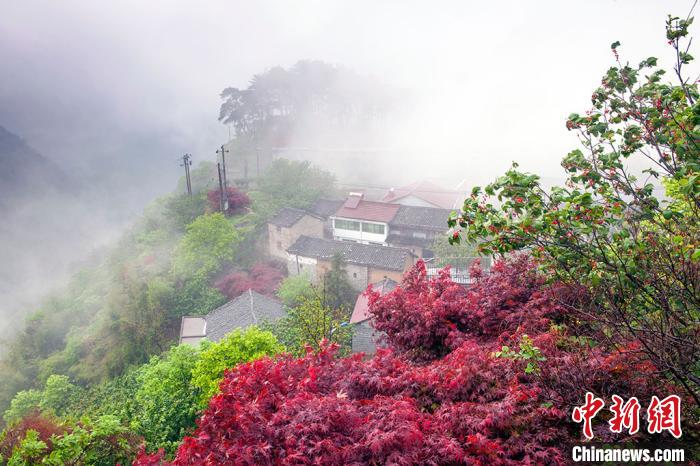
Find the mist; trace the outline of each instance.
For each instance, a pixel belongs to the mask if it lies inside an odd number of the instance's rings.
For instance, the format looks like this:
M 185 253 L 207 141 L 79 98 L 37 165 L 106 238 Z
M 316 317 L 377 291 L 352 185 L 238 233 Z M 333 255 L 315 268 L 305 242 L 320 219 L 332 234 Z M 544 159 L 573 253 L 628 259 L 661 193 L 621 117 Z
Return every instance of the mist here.
M 664 68 L 671 62 L 670 50 L 664 49 L 664 19 L 668 13 L 686 15 L 691 1 L 474 2 L 268 1 L 213 1 L 199 6 L 189 2 L 29 1 L 4 3 L 0 17 L 0 123 L 71 175 L 69 194 L 54 196 L 48 204 L 40 196 L 10 207 L 2 222 L 0 265 L 0 318 L 31 306 L 52 287 L 58 286 L 75 266 L 115 239 L 148 201 L 175 188 L 180 174 L 179 158 L 187 151 L 198 161 L 214 160 L 216 147 L 228 140 L 231 129 L 217 121 L 221 91 L 228 86 L 244 88 L 253 75 L 275 66 L 288 67 L 302 59 L 313 59 L 343 66 L 390 89 L 398 102 L 382 120 L 380 136 L 369 148 L 360 135 L 349 135 L 329 153 L 308 151 L 307 156 L 335 173 L 340 182 L 392 186 L 427 178 L 451 188 L 461 183 L 485 185 L 517 159 L 523 169 L 540 173 L 548 183 L 561 179 L 558 161 L 578 143 L 563 127 L 567 114 L 588 109 L 591 93 L 613 61 L 609 43 L 620 40 L 622 58 L 633 63 L 653 55 Z M 369 165 L 343 151 L 347 146 L 374 151 Z M 309 143 L 300 137 L 296 145 Z

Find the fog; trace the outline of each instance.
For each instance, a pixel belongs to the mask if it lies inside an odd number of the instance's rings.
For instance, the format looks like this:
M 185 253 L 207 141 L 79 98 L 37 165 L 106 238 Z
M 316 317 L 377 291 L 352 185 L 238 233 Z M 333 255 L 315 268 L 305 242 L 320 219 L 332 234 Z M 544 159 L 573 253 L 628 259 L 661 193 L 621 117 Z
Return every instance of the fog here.
M 227 86 L 245 87 L 252 76 L 276 65 L 288 67 L 303 58 L 343 65 L 397 91 L 401 109 L 386 117 L 382 138 L 369 148 L 378 151 L 370 171 L 342 153 L 317 161 L 335 171 L 340 181 L 394 185 L 428 177 L 450 187 L 465 179 L 468 184 L 485 184 L 517 160 L 524 169 L 538 172 L 551 183 L 561 177 L 558 162 L 577 142 L 563 127 L 567 114 L 587 109 L 592 91 L 613 61 L 609 46 L 614 40 L 622 41 L 621 56 L 635 63 L 648 56 L 657 56 L 662 66 L 670 67 L 670 48 L 665 47 L 664 20 L 667 13 L 686 15 L 690 1 L 515 1 L 485 2 L 329 1 L 91 2 L 70 0 L 3 2 L 0 18 L 0 123 L 83 183 L 78 195 L 40 212 L 52 218 L 47 228 L 25 232 L 37 207 L 18 205 L 4 221 L 0 277 L 14 276 L 13 282 L 0 285 L 0 313 L 32 303 L 69 272 L 71 266 L 114 238 L 149 200 L 174 188 L 181 171 L 177 158 L 187 151 L 197 160 L 214 160 L 216 147 L 227 141 L 230 129 L 218 122 L 219 94 Z

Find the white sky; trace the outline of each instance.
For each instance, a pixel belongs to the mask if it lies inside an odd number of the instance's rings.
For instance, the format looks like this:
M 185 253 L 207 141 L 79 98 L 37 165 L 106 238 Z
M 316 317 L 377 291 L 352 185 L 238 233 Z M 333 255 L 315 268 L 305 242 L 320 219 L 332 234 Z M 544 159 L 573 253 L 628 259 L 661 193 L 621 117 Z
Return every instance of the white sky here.
M 174 188 L 181 169 L 177 160 L 185 151 L 194 154 L 195 161 L 214 158 L 214 149 L 227 139 L 227 129 L 217 121 L 220 91 L 227 86 L 245 87 L 251 76 L 275 65 L 289 66 L 301 59 L 316 59 L 339 64 L 405 90 L 410 97 L 408 108 L 388 123 L 384 146 L 397 155 L 377 159 L 375 183 L 401 183 L 424 177 L 484 185 L 515 161 L 550 180 L 561 175 L 559 160 L 578 143 L 563 125 L 568 113 L 585 111 L 604 71 L 613 63 L 609 45 L 620 39 L 622 56 L 634 63 L 653 54 L 668 68 L 671 49 L 665 44 L 664 21 L 667 13 L 686 16 L 692 0 L 464 1 L 286 1 L 0 0 L 0 125 L 20 135 L 41 152 L 63 164 L 65 170 L 90 175 L 78 178 L 101 188 L 107 200 L 102 213 L 87 208 L 81 221 L 79 204 L 54 209 L 55 225 L 75 228 L 38 228 L 28 237 L 26 227 L 14 224 L 15 238 L 0 238 L 7 250 L 27 251 L 25 265 L 0 260 L 0 270 L 8 266 L 22 286 L 14 296 L 0 296 L 0 315 L 18 299 L 36 299 L 51 281 L 66 275 L 66 263 L 85 256 L 91 247 L 119 234 L 119 227 L 149 200 Z M 346 158 L 333 164 L 341 181 L 353 179 L 360 165 Z M 46 209 L 34 212 L 46 223 Z
M 226 138 L 227 129 L 216 121 L 220 91 L 227 86 L 244 86 L 252 75 L 275 65 L 289 66 L 300 59 L 318 59 L 347 66 L 362 74 L 373 75 L 418 95 L 417 107 L 390 125 L 385 146 L 425 153 L 425 158 L 399 161 L 410 176 L 428 173 L 438 176 L 447 171 L 483 184 L 515 161 L 548 177 L 560 174 L 558 162 L 577 142 L 564 128 L 565 116 L 588 108 L 590 95 L 612 59 L 608 46 L 615 40 L 623 41 L 622 55 L 634 62 L 653 54 L 666 66 L 670 54 L 663 35 L 665 14 L 686 15 L 691 1 L 590 0 L 582 1 L 419 2 L 397 1 L 118 1 L 4 1 L 0 18 L 0 123 L 15 131 L 47 154 L 87 163 L 117 157 L 140 157 L 171 165 L 172 152 L 193 152 L 196 158 L 211 158 L 214 147 Z M 132 138 L 149 149 L 143 153 L 114 141 Z

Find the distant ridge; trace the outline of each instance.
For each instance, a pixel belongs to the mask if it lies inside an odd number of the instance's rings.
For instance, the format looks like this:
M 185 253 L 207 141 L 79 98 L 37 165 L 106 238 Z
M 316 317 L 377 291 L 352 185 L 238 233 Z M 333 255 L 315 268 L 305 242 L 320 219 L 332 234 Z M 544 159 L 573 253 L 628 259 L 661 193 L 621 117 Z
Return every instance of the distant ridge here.
M 32 197 L 39 198 L 52 194 L 70 191 L 69 182 L 69 176 L 55 163 L 28 145 L 22 138 L 0 126 L 0 209 L 7 209 L 12 204 Z

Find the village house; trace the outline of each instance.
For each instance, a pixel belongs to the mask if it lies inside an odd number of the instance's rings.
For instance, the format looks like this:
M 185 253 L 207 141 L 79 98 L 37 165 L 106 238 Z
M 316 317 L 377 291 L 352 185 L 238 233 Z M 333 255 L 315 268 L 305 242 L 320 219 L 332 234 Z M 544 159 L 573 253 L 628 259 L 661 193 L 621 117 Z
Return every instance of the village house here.
M 386 240 L 387 245 L 409 248 L 417 257 L 428 259 L 434 257 L 431 248 L 435 240 L 439 236 L 445 235 L 448 229 L 447 222 L 452 210 L 427 207 L 400 206 L 395 216 L 389 223 L 389 234 Z
M 449 190 L 430 182 L 424 180 L 397 188 L 391 188 L 380 201 L 389 203 L 420 207 L 429 207 L 445 209 L 457 209 L 461 208 L 465 197 L 464 192 L 460 190 Z
M 371 316 L 369 313 L 369 304 L 367 296 L 362 293 L 358 295 L 351 317 L 350 322 L 353 326 L 352 347 L 352 353 L 362 352 L 368 355 L 375 354 L 377 346 L 381 344 L 380 339 L 382 334 L 374 329 Z M 387 278 L 372 285 L 373 290 L 378 292 L 383 296 L 396 288 L 397 282 L 391 279 Z
M 182 316 L 179 342 L 195 346 L 204 338 L 214 342 L 218 341 L 235 329 L 242 329 L 265 322 L 274 322 L 287 315 L 282 305 L 279 301 L 260 294 L 248 288 L 247 291 L 204 316 Z
M 323 220 L 324 224 L 324 233 L 323 237 L 328 238 L 332 238 L 332 231 L 333 227 L 331 218 L 340 207 L 344 204 L 344 200 L 317 199 L 307 210 L 309 213 Z
M 287 250 L 300 236 L 304 235 L 322 238 L 324 235 L 324 218 L 300 209 L 285 207 L 280 210 L 268 223 L 268 253 L 272 256 L 287 260 Z
M 413 256 L 409 249 L 346 241 L 341 241 L 305 236 L 301 236 L 288 250 L 288 270 L 290 275 L 307 274 L 312 282 L 316 283 L 331 267 L 331 262 L 335 254 L 339 254 L 344 260 L 349 279 L 354 288 L 359 291 L 363 291 L 369 283 L 377 282 L 385 278 L 390 278 L 396 281 L 400 281 L 405 273 L 414 263 Z
M 361 193 L 352 193 L 343 205 L 330 217 L 333 223 L 332 236 L 336 240 L 361 242 L 367 244 L 378 244 L 410 249 L 415 256 L 429 258 L 433 256 L 430 248 L 437 236 L 445 234 L 448 230 L 447 222 L 452 210 L 429 207 L 408 206 L 365 200 Z
M 376 244 L 385 245 L 389 232 L 389 223 L 395 216 L 400 206 L 386 203 L 364 200 L 362 193 L 350 193 L 350 195 L 342 206 L 331 217 L 333 224 L 332 234 L 334 239 L 345 241 L 354 241 L 366 244 Z

